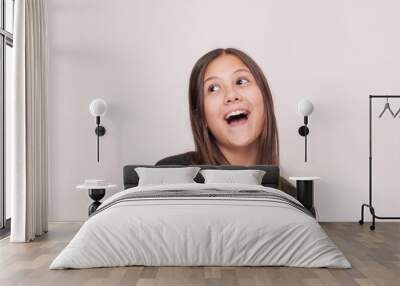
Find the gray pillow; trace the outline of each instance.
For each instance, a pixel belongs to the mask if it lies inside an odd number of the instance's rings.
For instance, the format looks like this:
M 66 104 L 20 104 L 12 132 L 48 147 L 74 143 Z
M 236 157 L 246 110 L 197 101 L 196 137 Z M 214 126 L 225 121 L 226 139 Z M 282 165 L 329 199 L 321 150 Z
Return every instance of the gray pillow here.
M 194 179 L 201 168 L 197 167 L 193 167 L 161 168 L 156 168 L 136 167 L 135 170 L 138 175 L 139 179 L 138 186 L 151 185 L 173 184 L 188 183 L 195 183 Z
M 245 170 L 234 170 L 207 169 L 199 171 L 204 178 L 205 183 L 231 183 L 244 184 L 257 185 L 261 185 L 263 177 L 266 172 L 262 170 L 249 169 Z

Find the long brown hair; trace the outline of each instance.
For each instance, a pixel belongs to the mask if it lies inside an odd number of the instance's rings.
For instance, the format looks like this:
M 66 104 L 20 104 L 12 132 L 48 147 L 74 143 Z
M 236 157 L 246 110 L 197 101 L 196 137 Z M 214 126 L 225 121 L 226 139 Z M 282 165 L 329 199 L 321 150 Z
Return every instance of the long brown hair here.
M 240 59 L 249 69 L 262 93 L 264 106 L 265 118 L 264 126 L 259 138 L 257 161 L 256 164 L 264 164 L 279 165 L 279 143 L 276 120 L 274 110 L 272 95 L 265 76 L 260 68 L 252 58 L 240 50 L 233 48 L 222 49 L 222 47 L 209 52 L 201 57 L 194 66 L 191 73 L 189 85 L 189 108 L 191 125 L 196 149 L 192 159 L 194 164 L 207 164 L 214 165 L 229 164 L 229 163 L 216 144 L 216 139 L 207 127 L 204 109 L 204 76 L 207 66 L 215 59 L 224 54 L 233 55 Z

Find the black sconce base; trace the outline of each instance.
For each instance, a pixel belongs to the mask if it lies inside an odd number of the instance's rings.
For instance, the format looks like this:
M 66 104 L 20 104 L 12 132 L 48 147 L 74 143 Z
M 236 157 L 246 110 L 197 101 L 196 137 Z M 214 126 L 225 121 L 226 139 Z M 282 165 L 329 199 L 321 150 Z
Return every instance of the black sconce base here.
M 301 136 L 307 136 L 309 134 L 309 130 L 307 126 L 304 125 L 302 126 L 298 129 L 298 131 Z
M 98 126 L 97 128 L 96 126 L 95 133 L 96 135 L 101 136 L 105 135 L 106 131 L 106 129 L 102 126 Z

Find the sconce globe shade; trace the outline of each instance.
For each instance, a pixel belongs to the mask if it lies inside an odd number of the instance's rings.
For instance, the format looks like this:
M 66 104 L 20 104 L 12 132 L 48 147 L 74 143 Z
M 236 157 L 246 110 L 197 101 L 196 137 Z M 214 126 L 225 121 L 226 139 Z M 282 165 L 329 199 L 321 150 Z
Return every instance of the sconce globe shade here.
M 298 113 L 303 116 L 308 116 L 312 113 L 314 108 L 313 103 L 306 99 L 303 99 L 299 101 L 298 106 Z
M 91 114 L 96 117 L 97 116 L 104 116 L 107 110 L 107 104 L 103 99 L 99 99 L 99 98 L 91 101 L 89 108 Z

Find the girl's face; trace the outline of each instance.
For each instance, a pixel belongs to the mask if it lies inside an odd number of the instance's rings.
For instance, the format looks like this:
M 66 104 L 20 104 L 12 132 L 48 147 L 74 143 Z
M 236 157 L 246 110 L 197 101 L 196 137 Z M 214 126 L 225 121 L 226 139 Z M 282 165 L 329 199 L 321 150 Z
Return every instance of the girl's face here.
M 227 55 L 225 54 L 212 61 L 205 70 L 204 83 L 204 105 L 206 121 L 209 129 L 216 139 L 218 144 L 228 148 L 246 147 L 257 141 L 263 129 L 265 120 L 263 98 L 262 94 L 253 76 L 247 67 L 240 59 L 233 55 Z

